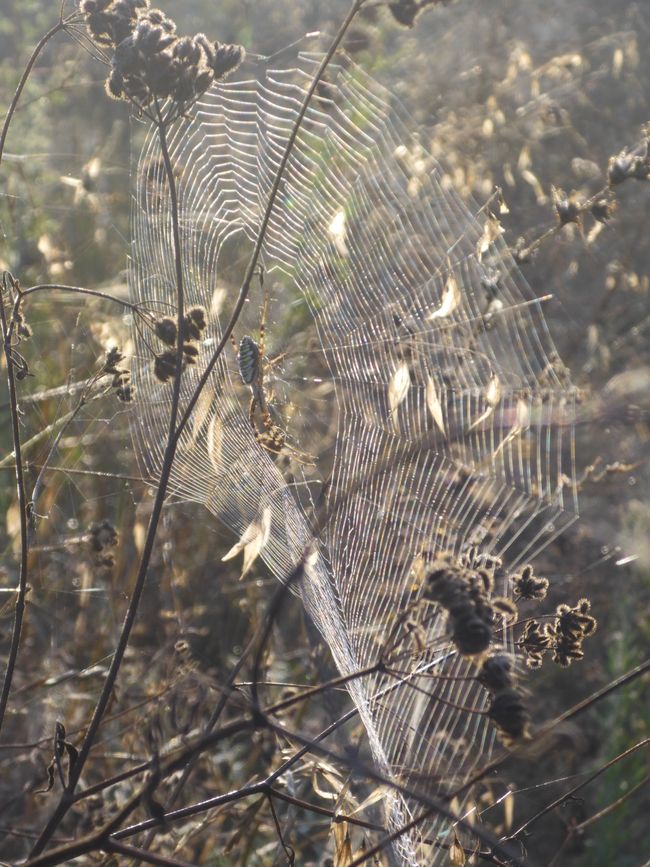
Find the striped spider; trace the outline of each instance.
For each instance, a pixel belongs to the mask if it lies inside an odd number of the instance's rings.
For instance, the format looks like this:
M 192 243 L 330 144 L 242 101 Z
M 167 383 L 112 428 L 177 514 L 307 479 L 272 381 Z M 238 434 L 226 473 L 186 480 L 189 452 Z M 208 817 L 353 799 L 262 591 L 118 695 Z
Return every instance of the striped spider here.
M 255 341 L 250 335 L 243 336 L 237 346 L 231 334 L 231 340 L 235 352 L 242 381 L 251 390 L 251 399 L 249 407 L 249 420 L 257 441 L 262 447 L 273 455 L 279 455 L 286 447 L 300 463 L 313 465 L 313 459 L 308 455 L 296 449 L 288 443 L 286 435 L 282 428 L 274 423 L 270 410 L 269 397 L 265 384 L 265 376 L 269 369 L 283 357 L 284 353 L 272 359 L 265 359 L 265 332 L 268 303 L 268 293 L 265 293 L 260 313 L 259 340 Z M 256 420 L 257 412 L 262 425 Z M 262 275 L 260 281 L 263 286 Z

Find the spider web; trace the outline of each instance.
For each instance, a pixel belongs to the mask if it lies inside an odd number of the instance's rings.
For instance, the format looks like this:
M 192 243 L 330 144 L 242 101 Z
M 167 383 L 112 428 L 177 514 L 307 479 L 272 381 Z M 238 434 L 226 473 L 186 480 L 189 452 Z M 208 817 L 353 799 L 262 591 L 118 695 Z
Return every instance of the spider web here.
M 577 516 L 573 438 L 576 395 L 555 352 L 541 310 L 515 265 L 488 210 L 470 212 L 430 160 L 425 173 L 417 168 L 418 145 L 390 94 L 344 58 L 331 65 L 307 113 L 288 163 L 263 246 L 264 279 L 256 283 L 234 334 L 259 337 L 264 297 L 268 297 L 263 384 L 273 420 L 286 434 L 286 447 L 277 458 L 262 447 L 249 417 L 250 391 L 241 382 L 234 352 L 223 352 L 181 438 L 170 489 L 176 498 L 201 502 L 241 540 L 238 547 L 260 555 L 278 579 L 285 582 L 308 551 L 298 591 L 344 675 L 375 663 L 387 640 L 408 640 L 407 614 L 417 609 L 412 567 L 423 552 L 492 553 L 512 567 L 531 558 Z M 229 317 L 280 160 L 320 56 L 303 52 L 278 70 L 247 62 L 243 79 L 213 87 L 170 135 L 169 147 L 178 189 L 186 304 L 202 304 L 209 312 L 209 327 L 196 364 L 183 372 L 181 406 L 186 405 Z M 378 769 L 406 789 L 436 797 L 463 783 L 489 754 L 493 738 L 485 717 L 460 708 L 486 709 L 486 695 L 445 636 L 445 618 L 431 611 L 419 617 L 417 645 L 401 679 L 380 674 L 350 682 L 349 691 L 364 722 Z M 135 173 L 132 255 L 129 278 L 132 300 L 153 313 L 173 312 L 175 282 L 170 207 L 156 131 L 149 129 Z M 134 381 L 138 390 L 132 425 L 139 457 L 150 478 L 160 473 L 172 387 L 153 377 L 153 351 L 162 349 L 141 324 L 135 330 Z M 388 826 L 395 830 L 421 809 L 412 798 L 392 793 L 386 798 Z M 405 836 L 397 844 L 404 863 L 420 863 L 419 838 Z M 314 505 L 323 497 L 328 507 L 328 520 L 314 530 Z M 444 838 L 445 825 L 432 818 L 419 832 Z M 431 698 L 431 673 L 444 675 Z M 434 849 L 428 860 L 448 858 L 444 849 Z M 252 421 L 259 434 L 265 425 L 257 411 Z

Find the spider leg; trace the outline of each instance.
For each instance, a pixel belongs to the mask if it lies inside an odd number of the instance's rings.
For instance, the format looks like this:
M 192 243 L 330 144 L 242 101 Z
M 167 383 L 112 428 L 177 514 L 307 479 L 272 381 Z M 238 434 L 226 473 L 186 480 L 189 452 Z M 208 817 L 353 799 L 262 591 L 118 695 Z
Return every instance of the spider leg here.
M 249 420 L 252 427 L 257 435 L 257 428 L 255 422 L 255 410 L 257 406 L 257 399 L 254 392 L 250 402 L 249 411 Z
M 268 309 L 269 297 L 269 293 L 267 289 L 264 293 L 262 305 L 260 309 L 259 345 L 260 363 L 261 364 L 265 351 L 265 340 L 266 318 Z M 261 285 L 263 285 L 263 278 L 261 278 Z

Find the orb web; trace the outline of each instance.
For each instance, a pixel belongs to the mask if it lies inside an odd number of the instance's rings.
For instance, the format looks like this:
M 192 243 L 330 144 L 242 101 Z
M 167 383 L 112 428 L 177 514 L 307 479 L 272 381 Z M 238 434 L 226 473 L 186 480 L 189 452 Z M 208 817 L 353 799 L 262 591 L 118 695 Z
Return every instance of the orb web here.
M 418 610 L 413 566 L 424 553 L 491 553 L 512 568 L 533 557 L 577 516 L 573 424 L 577 395 L 557 357 L 543 317 L 543 300 L 533 297 L 503 241 L 491 209 L 469 209 L 408 131 L 408 120 L 389 94 L 343 56 L 330 66 L 307 111 L 286 168 L 261 251 L 262 272 L 256 278 L 234 335 L 258 340 L 264 324 L 263 384 L 272 421 L 283 433 L 285 445 L 277 456 L 259 442 L 266 426 L 258 407 L 251 415 L 250 390 L 242 383 L 235 353 L 229 346 L 220 357 L 181 437 L 170 488 L 174 498 L 200 502 L 237 536 L 236 551 L 260 557 L 281 582 L 303 561 L 305 567 L 297 590 L 344 675 L 376 663 L 388 641 L 409 640 L 406 627 Z M 185 303 L 205 306 L 210 322 L 196 363 L 183 371 L 181 409 L 187 404 L 230 315 L 280 161 L 320 56 L 302 52 L 280 68 L 247 61 L 238 80 L 215 85 L 168 135 L 178 193 Z M 483 711 L 487 697 L 447 637 L 443 615 L 430 612 L 417 623 L 417 651 L 403 657 L 401 677 L 380 674 L 351 681 L 348 689 L 361 717 L 379 770 L 406 790 L 438 798 L 464 783 L 489 755 L 494 739 Z M 171 213 L 156 129 L 150 128 L 135 168 L 129 282 L 132 301 L 155 314 L 174 312 L 175 288 Z M 132 426 L 139 458 L 151 479 L 160 474 L 172 389 L 153 375 L 154 336 L 138 326 L 132 375 L 138 391 Z M 416 799 L 395 792 L 386 798 L 388 827 L 395 830 L 419 812 Z M 420 863 L 418 835 L 402 836 L 397 849 L 404 863 Z M 447 826 L 433 816 L 416 833 L 444 838 Z M 315 505 L 325 502 L 327 519 L 315 522 Z M 427 861 L 448 858 L 444 848 L 433 848 Z

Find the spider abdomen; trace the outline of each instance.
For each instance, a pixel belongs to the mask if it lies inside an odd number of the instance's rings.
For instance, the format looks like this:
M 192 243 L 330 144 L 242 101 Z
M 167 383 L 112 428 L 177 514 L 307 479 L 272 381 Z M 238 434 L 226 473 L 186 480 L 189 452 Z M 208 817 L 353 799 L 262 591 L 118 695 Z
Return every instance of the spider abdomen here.
M 250 386 L 254 383 L 258 376 L 259 368 L 259 344 L 249 336 L 244 336 L 241 340 L 239 346 L 238 361 L 240 373 L 243 383 Z

